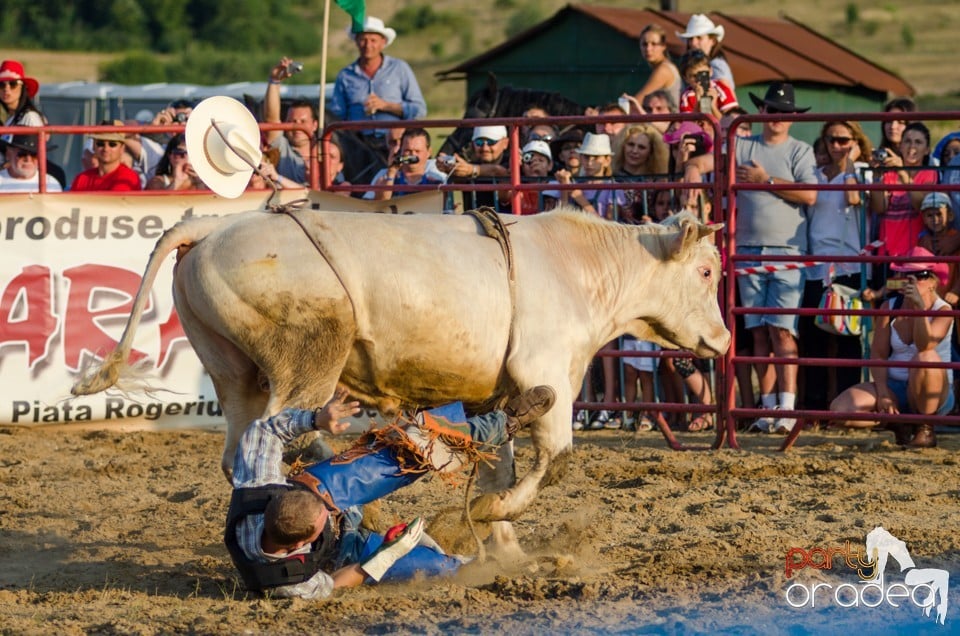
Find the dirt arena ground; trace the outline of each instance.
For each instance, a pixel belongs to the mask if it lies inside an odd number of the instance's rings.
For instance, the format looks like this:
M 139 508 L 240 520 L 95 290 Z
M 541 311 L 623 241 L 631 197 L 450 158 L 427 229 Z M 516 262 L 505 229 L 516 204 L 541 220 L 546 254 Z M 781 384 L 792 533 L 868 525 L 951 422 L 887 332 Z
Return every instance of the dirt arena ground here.
M 218 468 L 222 434 L 215 432 L 149 432 L 59 431 L 0 428 L 0 634 L 360 634 L 383 633 L 454 634 L 575 634 L 724 633 L 728 634 L 955 633 L 960 620 L 955 591 L 943 627 L 911 604 L 848 607 L 851 598 L 822 595 L 811 608 L 801 594 L 814 582 L 857 587 L 858 575 L 835 557 L 833 570 L 802 569 L 787 580 L 784 560 L 789 549 L 862 549 L 867 532 L 880 525 L 905 542 L 918 568 L 944 568 L 960 581 L 960 435 L 942 435 L 939 449 L 900 451 L 888 433 L 807 432 L 787 455 L 775 452 L 780 439 L 741 434 L 744 451 L 671 452 L 658 434 L 608 431 L 576 433 L 574 460 L 563 484 L 546 489 L 530 511 L 515 525 L 529 562 L 467 566 L 455 579 L 346 590 L 323 602 L 257 599 L 241 590 L 221 540 L 229 490 Z M 464 492 L 429 478 L 390 498 L 379 511 L 382 523 L 423 513 L 432 519 L 453 519 Z M 713 434 L 680 434 L 686 443 L 706 445 Z M 904 581 L 893 561 L 886 569 L 886 584 Z M 519 439 L 520 461 L 530 460 L 529 440 Z M 805 587 L 793 590 L 793 608 L 786 598 L 787 587 L 798 582 Z M 449 541 L 446 530 L 434 525 L 439 539 Z

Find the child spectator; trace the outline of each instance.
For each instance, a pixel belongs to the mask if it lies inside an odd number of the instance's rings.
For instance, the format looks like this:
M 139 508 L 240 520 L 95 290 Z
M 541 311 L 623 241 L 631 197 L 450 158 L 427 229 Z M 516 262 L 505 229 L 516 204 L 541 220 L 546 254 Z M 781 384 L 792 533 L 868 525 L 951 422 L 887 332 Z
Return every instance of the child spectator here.
M 724 83 L 732 93 L 736 88 L 731 69 L 722 51 L 721 43 L 724 37 L 724 26 L 716 25 L 705 15 L 701 14 L 694 14 L 690 19 L 684 33 L 677 32 L 678 37 L 685 39 L 689 50 L 701 50 L 709 60 L 712 70 L 712 74 L 715 79 Z
M 712 72 L 708 58 L 701 50 L 692 49 L 684 55 L 680 62 L 680 71 L 688 87 L 681 94 L 678 108 L 680 112 L 699 112 L 712 115 L 719 120 L 724 113 L 731 109 L 739 106 L 736 96 L 730 88 L 725 84 L 712 79 Z M 709 100 L 709 107 L 705 104 Z
M 553 164 L 550 147 L 546 141 L 534 140 L 529 142 L 522 148 L 521 165 L 521 174 L 524 182 L 542 183 L 549 177 Z M 546 193 L 530 190 L 521 192 L 521 215 L 530 215 L 555 207 L 556 199 Z

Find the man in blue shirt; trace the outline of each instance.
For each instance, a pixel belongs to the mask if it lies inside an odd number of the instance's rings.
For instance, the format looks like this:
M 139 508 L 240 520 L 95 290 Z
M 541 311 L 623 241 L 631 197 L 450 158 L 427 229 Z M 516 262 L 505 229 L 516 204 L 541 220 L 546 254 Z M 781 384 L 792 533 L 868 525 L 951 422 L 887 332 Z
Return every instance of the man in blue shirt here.
M 427 116 L 426 104 L 413 71 L 406 62 L 383 54 L 383 50 L 393 42 L 396 36 L 396 31 L 385 26 L 382 20 L 367 15 L 361 32 L 353 35 L 359 54 L 357 60 L 340 71 L 337 75 L 332 99 L 329 108 L 331 114 L 345 120 L 395 121 L 402 119 L 421 119 Z M 385 134 L 385 129 L 369 129 L 361 132 L 382 142 Z

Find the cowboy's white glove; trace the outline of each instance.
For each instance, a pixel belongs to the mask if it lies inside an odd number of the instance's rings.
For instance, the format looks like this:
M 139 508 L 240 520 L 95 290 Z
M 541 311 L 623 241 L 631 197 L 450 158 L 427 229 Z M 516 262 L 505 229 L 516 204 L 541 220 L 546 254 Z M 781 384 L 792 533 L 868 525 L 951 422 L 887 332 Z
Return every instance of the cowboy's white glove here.
M 390 568 L 401 558 L 410 552 L 420 542 L 424 529 L 424 522 L 422 518 L 418 517 L 412 521 L 398 534 L 394 536 L 388 531 L 385 541 L 377 551 L 359 567 L 374 581 L 379 582 Z

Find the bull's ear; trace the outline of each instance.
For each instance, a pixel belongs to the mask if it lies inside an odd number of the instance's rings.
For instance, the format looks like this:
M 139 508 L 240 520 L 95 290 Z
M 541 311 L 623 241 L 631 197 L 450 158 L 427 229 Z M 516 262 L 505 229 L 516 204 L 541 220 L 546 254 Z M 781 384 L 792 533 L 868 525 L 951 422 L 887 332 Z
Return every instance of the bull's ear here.
M 687 249 L 691 248 L 699 239 L 698 225 L 701 225 L 691 217 L 689 218 L 680 218 L 678 225 L 679 231 L 673 241 L 669 251 L 671 258 L 677 258 Z

